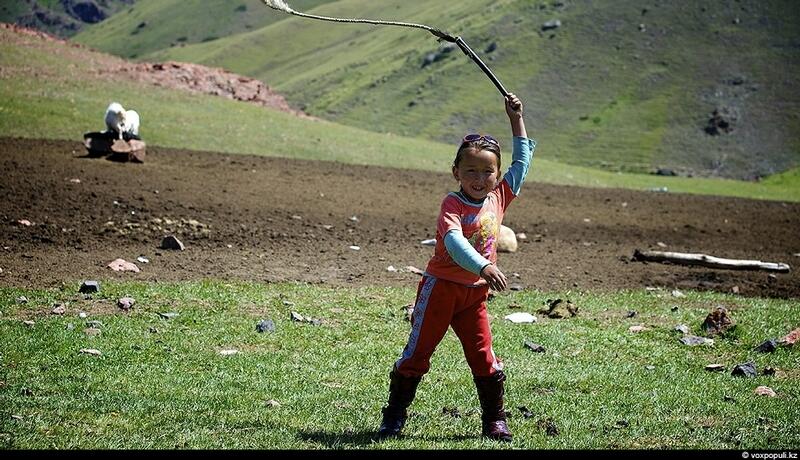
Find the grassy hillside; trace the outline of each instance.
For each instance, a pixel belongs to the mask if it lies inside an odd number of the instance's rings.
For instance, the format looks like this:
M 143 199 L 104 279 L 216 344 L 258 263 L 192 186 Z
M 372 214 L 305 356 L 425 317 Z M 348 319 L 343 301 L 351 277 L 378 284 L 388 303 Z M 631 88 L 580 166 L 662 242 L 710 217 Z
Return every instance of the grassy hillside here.
M 796 79 L 786 77 L 800 72 L 800 12 L 792 0 L 712 0 L 703 3 L 669 2 L 647 5 L 635 0 L 552 3 L 506 0 L 488 3 L 474 0 L 456 2 L 411 0 L 338 0 L 312 9 L 314 13 L 334 16 L 390 19 L 429 24 L 464 37 L 510 89 L 526 101 L 529 125 L 539 138 L 547 140 L 541 152 L 560 161 L 611 170 L 644 172 L 660 166 L 686 174 L 750 179 L 786 170 L 800 163 L 800 90 Z M 506 123 L 495 87 L 458 49 L 423 67 L 425 57 L 441 48 L 434 38 L 423 31 L 400 28 L 337 24 L 290 17 L 266 27 L 191 46 L 171 47 L 165 40 L 160 51 L 140 57 L 154 60 L 175 59 L 220 66 L 264 80 L 285 94 L 291 103 L 315 115 L 352 126 L 451 143 L 469 129 L 503 133 Z M 733 131 L 712 136 L 705 131 L 714 110 L 721 110 Z M 561 27 L 543 31 L 544 22 L 560 19 Z M 96 47 L 104 38 L 79 37 Z M 130 36 L 132 50 L 145 36 Z M 263 7 L 269 14 L 287 16 Z
M 199 96 L 97 75 L 96 69 L 119 64 L 119 59 L 80 48 L 0 29 L 0 136 L 38 137 L 81 140 L 84 132 L 104 129 L 103 112 L 110 101 L 118 100 L 126 107 L 136 109 L 142 117 L 141 135 L 151 145 L 215 151 L 334 161 L 446 172 L 452 159 L 453 145 L 389 134 L 381 134 L 324 121 L 312 121 L 249 104 L 212 96 Z M 573 185 L 646 189 L 666 187 L 670 192 L 697 193 L 783 200 L 800 201 L 800 173 L 788 174 L 773 182 L 758 183 L 724 180 L 678 178 L 636 174 L 619 174 L 583 167 L 570 166 L 551 160 L 545 139 L 538 150 L 530 180 Z
M 174 1 L 152 0 L 138 0 L 135 5 L 101 23 L 96 24 L 72 38 L 77 42 L 87 44 L 99 50 L 127 58 L 135 58 L 164 48 L 211 41 L 219 38 L 257 29 L 286 18 L 272 13 L 270 9 L 266 8 L 261 0 L 241 0 L 237 1 L 219 0 L 186 0 Z M 296 0 L 292 5 L 299 9 L 309 9 L 332 0 Z

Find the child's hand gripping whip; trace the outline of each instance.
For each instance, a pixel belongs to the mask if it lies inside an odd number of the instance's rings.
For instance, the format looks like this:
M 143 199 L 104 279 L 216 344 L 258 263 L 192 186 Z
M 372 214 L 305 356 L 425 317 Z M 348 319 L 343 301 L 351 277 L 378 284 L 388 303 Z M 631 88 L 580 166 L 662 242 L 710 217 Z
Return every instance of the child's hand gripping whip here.
M 477 64 L 491 80 L 505 98 L 509 94 L 501 83 L 488 67 L 464 41 L 461 37 L 454 37 L 441 30 L 422 24 L 377 20 L 361 19 L 337 18 L 307 14 L 295 11 L 283 0 L 263 0 L 266 5 L 274 9 L 298 16 L 308 18 L 335 22 L 358 23 L 364 23 L 376 25 L 390 25 L 423 29 L 429 32 L 440 39 L 457 44 L 463 52 Z

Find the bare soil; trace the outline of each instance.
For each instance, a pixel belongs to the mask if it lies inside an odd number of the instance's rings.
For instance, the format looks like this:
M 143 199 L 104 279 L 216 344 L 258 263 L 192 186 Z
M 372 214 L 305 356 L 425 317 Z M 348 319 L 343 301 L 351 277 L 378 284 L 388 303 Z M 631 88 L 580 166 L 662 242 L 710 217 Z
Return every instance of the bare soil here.
M 83 280 L 185 281 L 202 279 L 243 280 L 260 282 L 293 281 L 339 285 L 415 286 L 419 276 L 403 268 L 409 265 L 423 269 L 433 250 L 419 241 L 434 237 L 436 218 L 443 195 L 456 185 L 448 173 L 436 173 L 149 147 L 145 164 L 111 162 L 101 158 L 88 158 L 81 142 L 0 138 L 0 194 L 0 285 L 31 288 L 75 286 Z M 786 298 L 800 298 L 800 278 L 796 269 L 785 275 L 631 261 L 635 248 L 704 253 L 722 257 L 789 263 L 795 267 L 800 261 L 800 204 L 612 189 L 590 189 L 536 183 L 536 161 L 520 196 L 509 209 L 504 224 L 527 235 L 516 253 L 499 254 L 499 266 L 516 284 L 541 290 L 580 290 L 605 291 L 654 287 L 732 292 L 735 286 L 741 295 Z M 115 272 L 106 266 L 117 257 L 138 264 L 141 272 Z M 187 246 L 183 252 L 158 248 L 167 234 L 174 234 Z M 149 264 L 136 261 L 139 255 L 149 259 Z

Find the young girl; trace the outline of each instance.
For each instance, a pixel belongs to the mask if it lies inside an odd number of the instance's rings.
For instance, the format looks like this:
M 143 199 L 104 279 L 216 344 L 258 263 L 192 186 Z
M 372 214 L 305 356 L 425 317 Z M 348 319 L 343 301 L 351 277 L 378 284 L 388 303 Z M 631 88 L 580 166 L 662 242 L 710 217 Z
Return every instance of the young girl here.
M 500 292 L 506 288 L 507 278 L 496 266 L 496 242 L 505 211 L 512 200 L 519 194 L 521 185 L 527 173 L 535 145 L 533 139 L 528 139 L 523 120 L 523 105 L 515 95 L 510 94 L 504 101 L 513 136 L 512 163 L 505 175 L 501 177 L 501 156 L 499 142 L 487 135 L 469 134 L 460 143 L 451 172 L 460 185 L 460 192 L 450 192 L 443 200 L 437 226 L 435 251 L 419 284 L 412 319 L 412 330 L 402 355 L 391 370 L 388 405 L 382 409 L 383 417 L 378 436 L 382 438 L 399 435 L 405 423 L 408 407 L 412 402 L 421 378 L 430 369 L 430 358 L 450 325 L 460 340 L 476 386 L 482 410 L 482 434 L 495 440 L 511 441 L 512 437 L 506 423 L 503 402 L 505 376 L 492 348 L 492 340 L 486 310 L 489 288 Z

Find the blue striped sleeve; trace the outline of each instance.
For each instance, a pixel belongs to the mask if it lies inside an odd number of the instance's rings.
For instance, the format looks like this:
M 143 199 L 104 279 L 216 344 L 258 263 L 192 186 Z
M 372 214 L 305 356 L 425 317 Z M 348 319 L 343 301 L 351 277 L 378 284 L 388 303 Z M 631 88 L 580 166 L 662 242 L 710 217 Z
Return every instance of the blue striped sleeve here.
M 479 275 L 482 269 L 487 265 L 491 264 L 491 262 L 479 254 L 477 250 L 473 247 L 460 231 L 456 230 L 450 230 L 444 237 L 444 244 L 451 258 L 460 266 L 468 271 Z
M 536 144 L 535 140 L 519 136 L 514 136 L 513 141 L 512 162 L 504 177 L 515 196 L 519 194 L 520 190 L 528 171 Z

